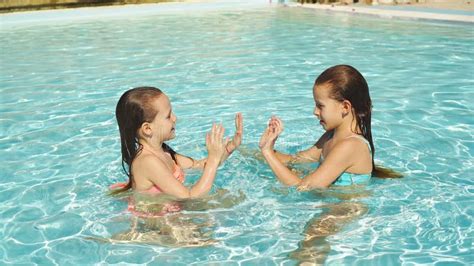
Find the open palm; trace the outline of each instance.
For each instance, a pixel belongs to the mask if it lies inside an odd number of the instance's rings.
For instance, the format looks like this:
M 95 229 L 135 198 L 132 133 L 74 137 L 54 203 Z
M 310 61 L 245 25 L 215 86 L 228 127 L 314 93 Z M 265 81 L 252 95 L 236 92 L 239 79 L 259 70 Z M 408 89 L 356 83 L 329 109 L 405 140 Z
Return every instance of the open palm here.
M 264 150 L 269 149 L 273 149 L 275 143 L 278 137 L 281 133 L 283 130 L 283 122 L 278 118 L 274 116 L 270 120 L 268 125 L 261 137 L 259 144 L 260 149 Z

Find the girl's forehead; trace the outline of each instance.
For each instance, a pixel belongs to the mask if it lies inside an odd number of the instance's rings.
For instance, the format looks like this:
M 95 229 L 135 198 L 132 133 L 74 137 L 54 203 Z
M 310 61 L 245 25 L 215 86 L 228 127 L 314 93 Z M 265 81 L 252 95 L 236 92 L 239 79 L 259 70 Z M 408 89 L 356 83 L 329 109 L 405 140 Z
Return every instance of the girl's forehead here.
M 164 94 L 162 94 L 154 100 L 155 103 L 158 108 L 159 111 L 166 111 L 170 109 L 171 109 L 171 104 L 168 97 Z
M 315 85 L 313 88 L 313 94 L 315 97 L 318 96 L 318 98 L 321 97 L 328 97 L 330 92 L 330 85 L 326 84 L 323 84 L 319 85 Z

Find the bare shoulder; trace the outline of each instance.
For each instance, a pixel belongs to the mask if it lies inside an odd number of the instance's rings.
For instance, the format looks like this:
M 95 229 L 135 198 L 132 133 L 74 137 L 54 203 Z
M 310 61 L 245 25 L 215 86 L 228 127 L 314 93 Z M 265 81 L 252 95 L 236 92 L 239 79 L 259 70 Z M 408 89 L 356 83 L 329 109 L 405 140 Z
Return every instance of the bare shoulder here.
M 169 186 L 176 186 L 179 181 L 174 178 L 172 171 L 167 164 L 167 162 L 158 158 L 154 155 L 148 154 L 144 153 L 146 154 L 142 154 L 135 159 L 132 165 L 132 170 L 135 183 L 135 187 L 136 191 L 146 191 L 153 186 L 157 186 L 158 187 L 165 192 L 168 193 L 167 191 Z
M 166 163 L 155 156 L 150 154 L 141 154 L 134 160 L 133 164 L 133 168 L 139 172 L 151 170 L 154 172 L 163 171 L 169 171 L 169 170 Z
M 332 138 L 333 132 L 334 131 L 326 131 L 318 140 L 318 141 L 313 145 L 319 149 L 322 149 L 325 143 Z
M 331 153 L 336 153 L 342 155 L 347 159 L 352 158 L 358 161 L 365 158 L 366 156 L 370 157 L 370 152 L 366 143 L 363 141 L 357 138 L 347 138 L 337 143 L 332 149 Z

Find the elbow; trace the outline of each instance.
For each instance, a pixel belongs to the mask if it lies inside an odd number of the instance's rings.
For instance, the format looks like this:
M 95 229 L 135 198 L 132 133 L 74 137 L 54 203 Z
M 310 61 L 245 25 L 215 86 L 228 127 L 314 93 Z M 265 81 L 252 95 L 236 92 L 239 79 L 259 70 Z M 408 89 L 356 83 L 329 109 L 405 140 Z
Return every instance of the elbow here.
M 193 191 L 189 191 L 187 194 L 187 198 L 185 199 L 191 199 L 198 198 L 200 195 L 197 193 L 193 193 Z
M 330 188 L 328 187 L 332 184 L 326 184 L 318 182 L 314 183 L 315 182 L 308 182 L 304 180 L 302 180 L 297 186 L 298 190 L 304 190 L 319 189 L 323 189 Z
M 202 191 L 194 191 L 190 190 L 188 194 L 188 198 L 186 199 L 194 199 L 203 197 L 207 195 L 209 191 L 210 190 Z
M 314 187 L 312 188 L 320 189 L 324 189 L 329 188 L 330 184 L 316 184 L 312 186 Z
M 178 200 L 185 200 L 193 198 L 193 192 L 189 190 L 188 191 L 180 193 L 178 194 L 180 195 L 174 195 L 174 197 Z
M 300 187 L 304 185 L 302 181 L 303 180 L 299 180 L 294 182 L 290 184 L 287 185 L 294 187 L 292 186 L 296 187 Z
M 191 192 L 190 194 L 189 192 L 178 196 L 174 196 L 179 200 L 186 200 L 192 198 Z

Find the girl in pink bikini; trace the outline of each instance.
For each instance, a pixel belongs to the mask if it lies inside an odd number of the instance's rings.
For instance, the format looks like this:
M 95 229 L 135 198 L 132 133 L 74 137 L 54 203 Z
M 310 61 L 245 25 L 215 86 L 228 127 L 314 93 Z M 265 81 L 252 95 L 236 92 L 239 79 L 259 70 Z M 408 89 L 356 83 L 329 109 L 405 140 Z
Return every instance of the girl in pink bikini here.
M 116 116 L 119 128 L 121 141 L 122 163 L 123 168 L 130 180 L 126 183 L 119 183 L 111 186 L 114 195 L 131 189 L 139 194 L 158 195 L 156 194 L 168 195 L 179 199 L 196 198 L 206 195 L 210 191 L 216 175 L 218 166 L 241 144 L 243 128 L 242 121 L 242 116 L 239 112 L 235 117 L 236 127 L 236 132 L 232 140 L 223 140 L 224 128 L 220 125 L 213 125 L 210 131 L 206 136 L 206 142 L 208 157 L 200 160 L 194 159 L 177 153 L 164 142 L 175 138 L 175 125 L 177 118 L 173 112 L 169 99 L 160 89 L 152 87 L 139 87 L 126 91 L 121 97 L 116 108 Z M 185 176 L 182 168 L 199 168 L 204 169 L 201 178 L 190 188 L 184 186 Z M 171 212 L 179 211 L 180 207 L 176 204 L 166 204 L 161 212 L 153 214 L 158 216 Z M 140 216 L 150 216 L 151 214 L 137 210 L 134 202 L 129 202 L 129 210 Z

